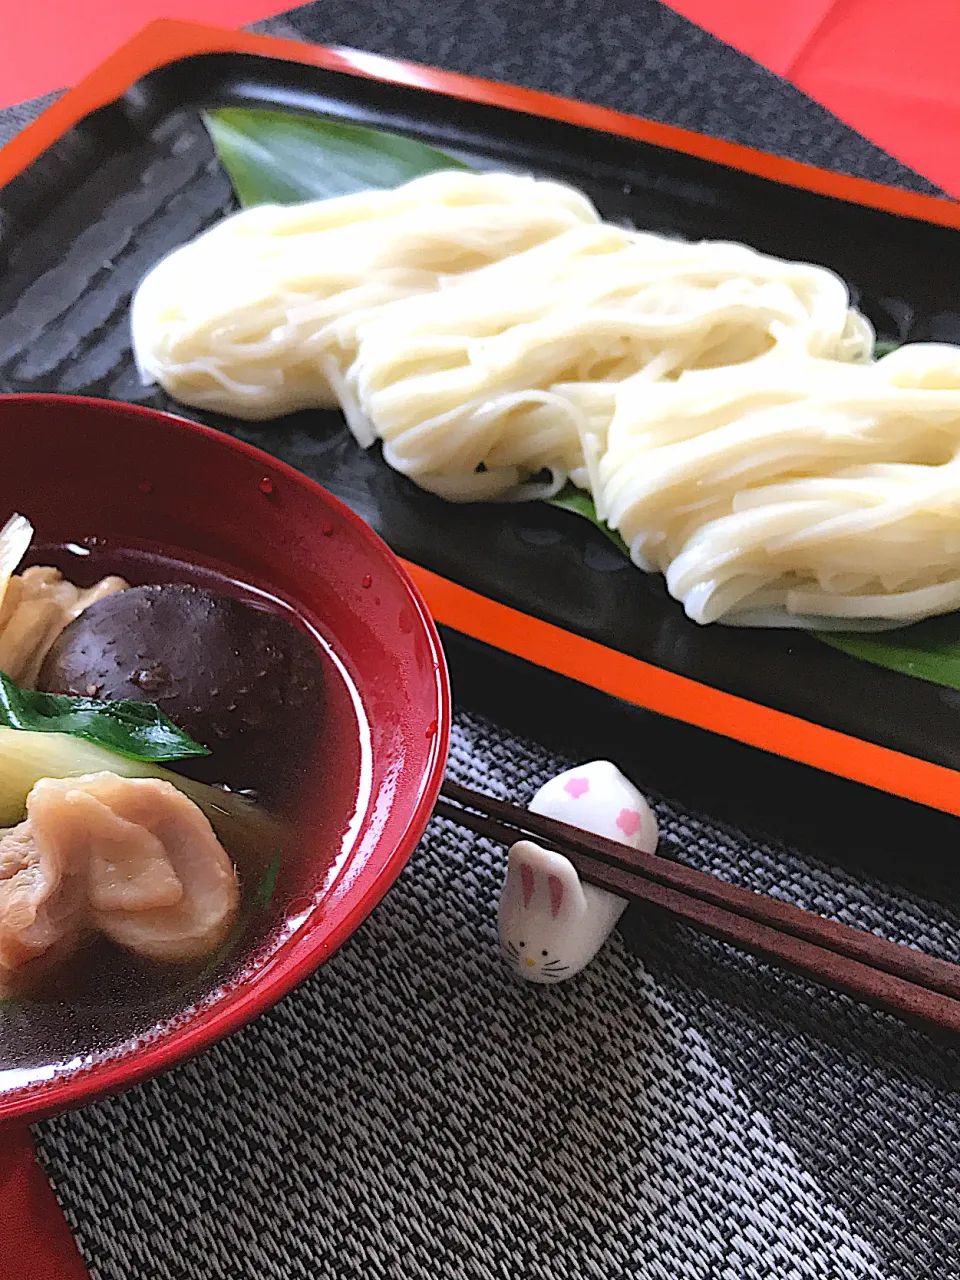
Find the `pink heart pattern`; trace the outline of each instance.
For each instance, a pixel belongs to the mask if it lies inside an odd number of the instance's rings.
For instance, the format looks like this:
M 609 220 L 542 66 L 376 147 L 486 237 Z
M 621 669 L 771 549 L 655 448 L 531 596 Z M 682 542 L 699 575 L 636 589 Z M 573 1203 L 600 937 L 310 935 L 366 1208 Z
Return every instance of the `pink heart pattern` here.
M 620 812 L 616 820 L 616 826 L 628 837 L 632 837 L 638 830 L 641 824 L 641 816 L 636 810 L 624 808 Z
M 575 777 L 568 780 L 564 785 L 564 789 L 573 799 L 578 799 L 589 791 L 590 787 L 590 783 L 587 778 L 579 777 Z

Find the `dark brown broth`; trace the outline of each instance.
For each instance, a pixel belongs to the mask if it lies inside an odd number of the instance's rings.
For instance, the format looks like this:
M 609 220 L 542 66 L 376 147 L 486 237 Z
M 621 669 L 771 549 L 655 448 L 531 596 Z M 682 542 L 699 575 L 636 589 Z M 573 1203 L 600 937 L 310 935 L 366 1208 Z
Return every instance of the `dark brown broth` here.
M 119 574 L 132 584 L 189 583 L 279 614 L 308 632 L 315 641 L 324 674 L 325 710 L 316 745 L 317 758 L 309 772 L 311 792 L 300 799 L 299 811 L 283 815 L 290 823 L 291 838 L 281 856 L 279 876 L 268 906 L 258 900 L 262 869 L 238 866 L 242 889 L 241 915 L 229 944 L 216 956 L 190 966 L 168 966 L 142 961 L 103 939 L 89 944 L 56 972 L 45 975 L 30 998 L 0 1001 L 0 1091 L 46 1075 L 50 1067 L 114 1050 L 174 1017 L 260 959 L 266 959 L 280 936 L 291 906 L 315 895 L 348 854 L 356 832 L 358 813 L 366 807 L 365 780 L 369 774 L 369 736 L 360 701 L 348 674 L 328 639 L 306 624 L 287 603 L 231 576 L 221 568 L 184 562 L 149 547 L 121 548 L 91 541 L 80 547 L 33 547 L 26 564 L 54 564 L 75 584 L 87 587 L 108 574 Z M 323 860 L 304 866 L 302 850 L 326 850 Z M 297 839 L 298 825 L 309 811 L 309 841 Z M 278 726 L 278 759 L 283 753 L 282 726 Z

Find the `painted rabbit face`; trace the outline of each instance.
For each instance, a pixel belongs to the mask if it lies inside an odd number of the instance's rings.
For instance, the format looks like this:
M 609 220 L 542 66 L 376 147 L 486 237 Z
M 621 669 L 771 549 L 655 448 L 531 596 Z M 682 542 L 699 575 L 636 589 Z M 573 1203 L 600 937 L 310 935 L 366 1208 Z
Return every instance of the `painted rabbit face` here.
M 627 904 L 624 899 L 581 882 L 571 861 L 530 841 L 519 841 L 510 849 L 506 882 L 500 901 L 499 928 L 502 950 L 520 978 L 541 983 L 557 982 L 580 971 L 597 953 Z M 544 784 L 529 806 L 530 810 L 651 852 L 657 844 L 657 822 L 645 799 L 614 765 L 604 760 L 571 769 Z
M 556 982 L 569 975 L 573 966 L 570 944 L 587 912 L 587 902 L 583 886 L 568 859 L 528 841 L 519 841 L 509 851 L 507 879 L 501 901 L 499 922 L 501 945 L 508 959 L 524 979 L 542 983 Z

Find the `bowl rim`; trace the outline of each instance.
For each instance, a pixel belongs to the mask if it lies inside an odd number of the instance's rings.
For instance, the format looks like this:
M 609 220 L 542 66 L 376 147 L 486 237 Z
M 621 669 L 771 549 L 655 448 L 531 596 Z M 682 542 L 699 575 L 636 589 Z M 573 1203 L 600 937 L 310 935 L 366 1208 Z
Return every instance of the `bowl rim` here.
M 83 1065 L 66 1075 L 33 1082 L 13 1091 L 6 1101 L 0 1094 L 0 1128 L 14 1122 L 33 1122 L 78 1105 L 85 1104 L 136 1085 L 204 1051 L 266 1011 L 328 960 L 365 920 L 395 882 L 423 835 L 443 780 L 449 748 L 452 708 L 449 674 L 439 634 L 422 595 L 399 558 L 369 524 L 315 480 L 280 459 L 229 434 L 168 411 L 101 397 L 34 392 L 0 392 L 0 409 L 9 404 L 42 403 L 150 419 L 172 430 L 186 431 L 243 454 L 303 489 L 321 494 L 334 511 L 381 555 L 405 587 L 428 646 L 435 678 L 437 727 L 432 739 L 417 804 L 389 859 L 325 938 L 318 943 L 309 924 L 285 940 L 250 980 L 240 980 L 221 1002 L 217 1000 L 143 1046 L 115 1059 Z

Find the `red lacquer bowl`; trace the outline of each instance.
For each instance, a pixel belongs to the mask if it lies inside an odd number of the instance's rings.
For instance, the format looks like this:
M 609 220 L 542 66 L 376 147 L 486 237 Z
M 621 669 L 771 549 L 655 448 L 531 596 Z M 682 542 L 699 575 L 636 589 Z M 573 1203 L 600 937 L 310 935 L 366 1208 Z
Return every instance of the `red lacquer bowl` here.
M 108 401 L 45 395 L 0 395 L 0 524 L 15 510 L 29 516 L 36 529 L 36 543 L 89 545 L 92 538 L 117 547 L 158 547 L 175 559 L 212 567 L 284 602 L 324 638 L 352 681 L 358 713 L 368 728 L 363 784 L 349 846 L 337 859 L 319 829 L 307 828 L 293 870 L 282 887 L 289 926 L 279 941 L 207 999 L 146 1037 L 62 1070 L 16 1075 L 0 1061 L 0 1120 L 32 1120 L 132 1084 L 195 1053 L 258 1015 L 328 958 L 355 930 L 391 885 L 422 836 L 442 780 L 449 738 L 450 696 L 442 648 L 424 603 L 396 557 L 360 518 L 313 481 L 262 452 L 220 433 L 159 412 Z M 324 754 L 313 770 L 339 767 Z

